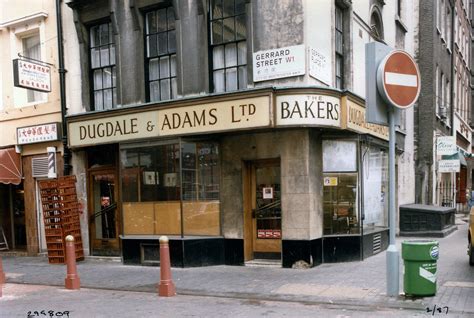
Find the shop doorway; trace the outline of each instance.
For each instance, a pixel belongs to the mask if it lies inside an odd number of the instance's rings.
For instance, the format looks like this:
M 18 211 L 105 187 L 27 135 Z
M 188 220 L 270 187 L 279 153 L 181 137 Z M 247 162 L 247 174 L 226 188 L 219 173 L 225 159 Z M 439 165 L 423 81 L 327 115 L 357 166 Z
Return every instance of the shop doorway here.
M 244 247 L 245 261 L 256 259 L 281 259 L 282 218 L 281 217 L 281 184 L 280 159 L 272 159 L 247 162 L 245 171 L 244 182 Z
M 27 246 L 26 228 L 25 207 L 23 182 L 18 185 L 0 185 L 0 197 L 4 199 L 0 203 L 0 230 L 1 240 L 3 243 L 3 237 L 5 237 L 9 250 L 26 250 Z M 7 245 L 4 246 L 5 249 Z
M 99 256 L 116 256 L 120 255 L 119 237 L 119 232 L 120 226 L 117 205 L 118 198 L 117 179 L 116 171 L 112 169 L 89 171 L 89 230 L 91 242 L 91 254 Z

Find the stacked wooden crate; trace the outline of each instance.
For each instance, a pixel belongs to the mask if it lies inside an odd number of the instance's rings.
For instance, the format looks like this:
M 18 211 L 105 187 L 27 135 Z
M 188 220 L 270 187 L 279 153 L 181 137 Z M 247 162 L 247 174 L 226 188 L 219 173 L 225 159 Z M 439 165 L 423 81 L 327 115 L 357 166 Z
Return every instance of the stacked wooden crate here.
M 70 235 L 75 237 L 76 260 L 82 260 L 84 257 L 80 227 L 79 211 L 75 185 L 76 180 L 75 176 L 68 176 L 50 180 L 44 180 L 39 182 L 44 221 L 46 241 L 48 252 L 48 259 L 50 263 L 55 263 L 60 264 L 65 263 L 65 236 Z

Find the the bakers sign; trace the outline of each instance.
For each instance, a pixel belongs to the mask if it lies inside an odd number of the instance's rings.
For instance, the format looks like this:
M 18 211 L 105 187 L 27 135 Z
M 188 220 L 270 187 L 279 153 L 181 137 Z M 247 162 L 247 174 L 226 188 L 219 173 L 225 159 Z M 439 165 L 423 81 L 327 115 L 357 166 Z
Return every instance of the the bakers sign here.
M 276 126 L 298 126 L 302 125 L 313 126 L 323 126 L 340 127 L 341 123 L 341 116 L 340 99 L 336 97 L 317 94 L 300 94 L 296 95 L 281 95 L 276 97 Z
M 13 62 L 14 82 L 14 86 L 23 88 L 30 89 L 42 92 L 51 92 L 51 71 L 49 66 L 31 61 L 27 61 L 19 59 L 15 59 Z

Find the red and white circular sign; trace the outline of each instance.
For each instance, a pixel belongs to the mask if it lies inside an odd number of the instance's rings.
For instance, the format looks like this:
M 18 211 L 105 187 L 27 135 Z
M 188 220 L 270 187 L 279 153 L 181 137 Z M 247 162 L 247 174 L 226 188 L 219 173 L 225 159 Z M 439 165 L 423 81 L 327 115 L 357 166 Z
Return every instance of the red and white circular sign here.
M 417 64 L 407 52 L 400 50 L 394 50 L 385 57 L 379 65 L 377 73 L 377 87 L 379 92 L 386 102 L 396 107 L 403 109 L 409 108 L 417 101 L 420 91 L 420 75 Z

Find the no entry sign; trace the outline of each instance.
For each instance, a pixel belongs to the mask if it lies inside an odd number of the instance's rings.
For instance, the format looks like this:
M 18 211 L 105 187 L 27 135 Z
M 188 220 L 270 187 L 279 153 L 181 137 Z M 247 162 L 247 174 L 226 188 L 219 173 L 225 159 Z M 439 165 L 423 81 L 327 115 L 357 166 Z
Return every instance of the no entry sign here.
M 380 94 L 385 100 L 388 103 L 396 107 L 403 109 L 408 108 L 414 104 L 418 98 L 420 91 L 420 74 L 416 63 L 413 59 L 407 52 L 400 50 L 396 50 L 389 53 L 380 63 L 377 72 L 377 87 Z

